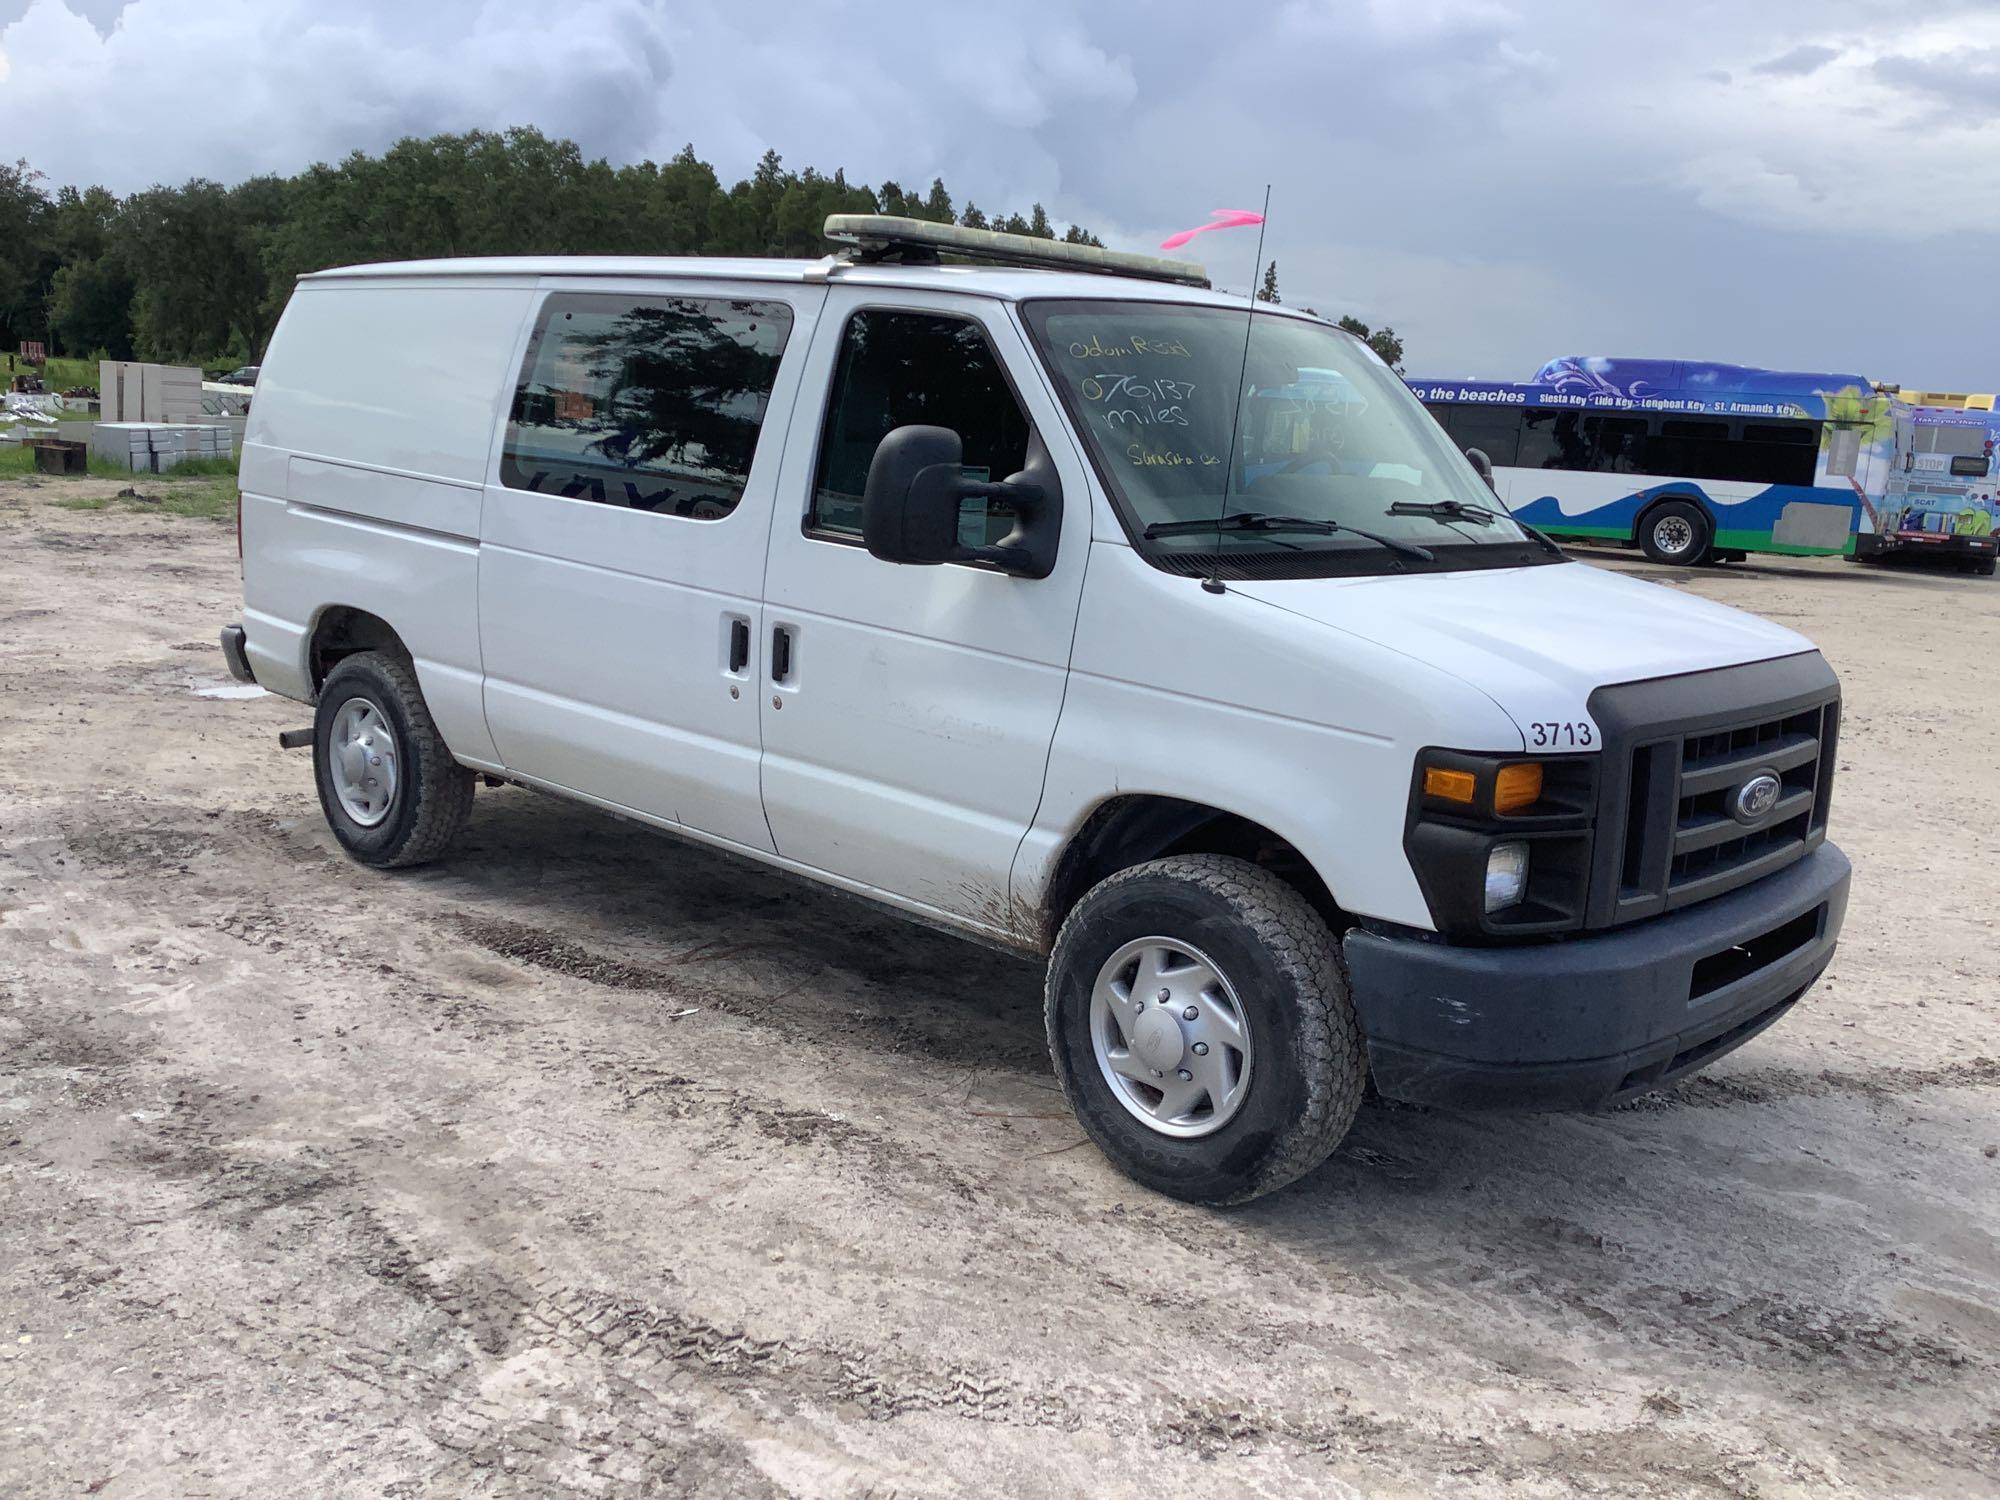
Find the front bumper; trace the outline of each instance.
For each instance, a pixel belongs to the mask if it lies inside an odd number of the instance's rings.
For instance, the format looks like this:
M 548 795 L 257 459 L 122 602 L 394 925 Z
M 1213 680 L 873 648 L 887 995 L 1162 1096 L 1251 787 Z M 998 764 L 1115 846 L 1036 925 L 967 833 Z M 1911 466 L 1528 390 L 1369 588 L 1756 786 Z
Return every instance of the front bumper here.
M 1983 536 L 1907 532 L 1863 533 L 1855 538 L 1855 557 L 1862 560 L 1889 555 L 1916 556 L 1931 556 L 1978 560 L 1990 559 L 2000 555 L 2000 539 L 1993 535 Z
M 1352 994 L 1368 1043 L 1377 1087 L 1384 1095 L 1413 1102 L 1520 1109 L 1590 1108 L 1616 1102 L 1693 1072 L 1774 1023 L 1816 981 L 1831 957 L 1845 911 L 1852 867 L 1841 851 L 1827 843 L 1789 867 L 1728 895 L 1627 927 L 1557 942 L 1501 947 L 1460 946 L 1356 930 L 1345 940 Z

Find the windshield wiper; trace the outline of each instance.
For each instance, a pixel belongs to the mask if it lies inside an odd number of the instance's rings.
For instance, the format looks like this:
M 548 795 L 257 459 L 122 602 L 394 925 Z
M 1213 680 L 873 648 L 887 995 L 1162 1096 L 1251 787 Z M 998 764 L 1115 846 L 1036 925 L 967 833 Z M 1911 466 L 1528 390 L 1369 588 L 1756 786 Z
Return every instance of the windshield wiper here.
M 1425 547 L 1331 520 L 1273 515 L 1255 512 L 1239 512 L 1222 517 L 1219 521 L 1197 520 L 1155 523 L 1147 527 L 1143 534 L 1146 539 L 1220 531 L 1305 532 L 1320 534 L 1351 534 L 1396 552 L 1428 562 L 1435 560 L 1435 554 Z
M 1458 519 L 1486 525 L 1498 519 L 1501 514 L 1488 508 L 1451 499 L 1423 502 L 1396 501 L 1390 506 L 1387 513 L 1391 515 L 1426 515 L 1447 523 Z M 1558 544 L 1540 530 L 1509 513 L 1506 518 L 1518 527 L 1543 550 L 1558 557 L 1565 556 Z
M 1463 519 L 1479 524 L 1489 523 L 1497 518 L 1497 511 L 1453 499 L 1426 502 L 1398 501 L 1391 504 L 1386 513 L 1393 515 L 1423 515 L 1441 519 Z

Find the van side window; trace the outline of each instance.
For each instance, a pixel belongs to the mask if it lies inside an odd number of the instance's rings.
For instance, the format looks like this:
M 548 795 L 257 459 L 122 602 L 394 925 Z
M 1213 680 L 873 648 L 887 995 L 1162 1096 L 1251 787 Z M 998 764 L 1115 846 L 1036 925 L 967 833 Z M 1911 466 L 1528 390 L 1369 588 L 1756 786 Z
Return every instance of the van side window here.
M 879 442 L 892 428 L 915 423 L 956 430 L 963 442 L 963 471 L 974 479 L 1003 480 L 1026 466 L 1030 425 L 978 323 L 956 316 L 888 310 L 855 312 L 846 326 L 831 385 L 807 530 L 859 536 L 866 477 Z M 974 501 L 961 519 L 961 541 L 984 546 L 1005 536 L 1013 527 L 1013 516 L 1003 502 Z
M 556 293 L 548 297 L 529 343 L 506 431 L 500 478 L 508 488 L 698 519 L 718 519 L 732 512 L 742 497 L 792 318 L 782 302 Z

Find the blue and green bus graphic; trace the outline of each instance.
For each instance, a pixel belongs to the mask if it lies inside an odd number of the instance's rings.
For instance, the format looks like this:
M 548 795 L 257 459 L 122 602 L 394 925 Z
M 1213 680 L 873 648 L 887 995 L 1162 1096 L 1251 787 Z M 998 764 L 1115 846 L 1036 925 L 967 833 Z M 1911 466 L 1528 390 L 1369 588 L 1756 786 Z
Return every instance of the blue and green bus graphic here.
M 1771 553 L 1807 556 L 1853 554 L 1856 534 L 1874 529 L 1868 474 L 1885 461 L 1893 427 L 1889 402 L 1864 376 L 1652 359 L 1567 357 L 1551 361 L 1524 384 L 1413 378 L 1407 382 L 1461 448 L 1483 450 L 1493 467 L 1495 491 L 1517 517 L 1559 538 L 1634 543 L 1661 562 L 1694 563 L 1712 556 Z

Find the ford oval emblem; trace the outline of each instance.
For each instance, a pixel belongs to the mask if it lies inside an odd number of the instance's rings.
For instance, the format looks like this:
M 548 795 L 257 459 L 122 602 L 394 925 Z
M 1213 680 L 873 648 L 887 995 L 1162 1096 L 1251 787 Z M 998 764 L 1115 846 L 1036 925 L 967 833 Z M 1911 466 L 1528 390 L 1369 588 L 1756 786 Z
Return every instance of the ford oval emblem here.
M 1777 804 L 1783 788 L 1777 776 L 1767 771 L 1756 775 L 1736 789 L 1730 801 L 1730 813 L 1735 820 L 1747 825 L 1756 823 L 1769 814 Z

